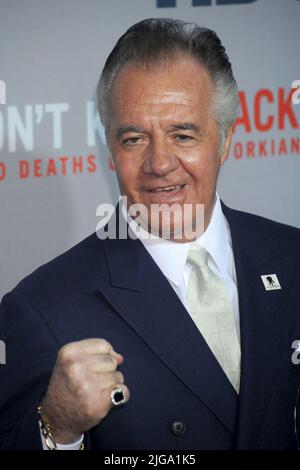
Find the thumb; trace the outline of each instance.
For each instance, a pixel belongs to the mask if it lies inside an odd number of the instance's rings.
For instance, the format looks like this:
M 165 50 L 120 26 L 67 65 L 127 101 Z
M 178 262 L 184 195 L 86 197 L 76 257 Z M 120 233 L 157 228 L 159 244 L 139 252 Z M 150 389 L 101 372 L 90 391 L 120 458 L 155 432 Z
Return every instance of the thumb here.
M 112 349 L 111 354 L 117 361 L 118 365 L 121 365 L 124 361 L 124 357 L 120 354 L 113 350 Z

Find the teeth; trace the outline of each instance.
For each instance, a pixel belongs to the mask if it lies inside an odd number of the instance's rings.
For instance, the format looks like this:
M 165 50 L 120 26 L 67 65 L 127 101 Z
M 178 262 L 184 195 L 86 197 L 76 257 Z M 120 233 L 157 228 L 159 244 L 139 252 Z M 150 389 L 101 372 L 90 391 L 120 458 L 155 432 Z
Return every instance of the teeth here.
M 161 188 L 153 190 L 155 192 L 165 191 L 169 191 L 174 189 L 183 187 L 183 185 L 178 185 L 176 186 L 172 186 L 165 188 Z

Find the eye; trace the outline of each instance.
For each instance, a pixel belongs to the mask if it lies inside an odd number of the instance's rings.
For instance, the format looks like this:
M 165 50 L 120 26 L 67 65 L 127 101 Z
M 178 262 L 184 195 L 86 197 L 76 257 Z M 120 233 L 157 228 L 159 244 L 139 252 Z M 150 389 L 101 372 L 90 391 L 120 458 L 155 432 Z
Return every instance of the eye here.
M 175 136 L 175 140 L 179 142 L 184 142 L 182 143 L 192 141 L 194 138 L 192 136 L 184 134 L 178 134 Z
M 122 145 L 125 146 L 133 146 L 138 144 L 142 142 L 142 138 L 139 136 L 135 136 L 137 137 L 133 137 L 127 138 L 122 141 Z

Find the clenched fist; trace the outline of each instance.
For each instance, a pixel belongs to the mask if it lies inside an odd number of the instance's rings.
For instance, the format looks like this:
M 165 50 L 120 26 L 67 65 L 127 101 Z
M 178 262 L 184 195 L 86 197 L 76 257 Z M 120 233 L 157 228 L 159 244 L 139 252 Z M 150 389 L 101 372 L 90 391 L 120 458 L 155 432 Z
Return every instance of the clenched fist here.
M 81 435 L 101 422 L 113 406 L 110 397 L 111 391 L 117 386 L 121 386 L 126 402 L 129 398 L 129 390 L 124 384 L 123 374 L 115 369 L 124 361 L 123 356 L 114 351 L 110 343 L 103 339 L 87 339 L 81 341 L 70 343 L 62 347 L 59 351 L 46 394 L 42 402 L 43 412 L 51 427 L 54 440 L 59 443 L 64 444 L 70 443 L 79 439 Z

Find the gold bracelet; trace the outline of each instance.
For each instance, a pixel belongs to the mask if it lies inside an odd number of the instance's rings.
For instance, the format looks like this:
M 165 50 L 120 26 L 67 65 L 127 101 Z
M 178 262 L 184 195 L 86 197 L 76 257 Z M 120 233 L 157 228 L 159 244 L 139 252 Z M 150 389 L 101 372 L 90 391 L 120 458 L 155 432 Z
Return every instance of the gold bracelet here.
M 50 425 L 46 421 L 43 415 L 42 405 L 40 404 L 37 409 L 39 416 L 39 422 L 41 427 L 41 431 L 48 449 L 51 450 L 58 450 L 57 445 L 52 435 L 52 431 Z M 84 450 L 84 442 L 82 442 L 80 446 L 79 450 Z

